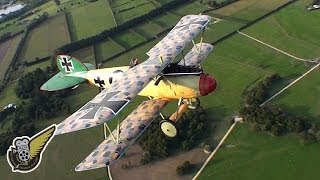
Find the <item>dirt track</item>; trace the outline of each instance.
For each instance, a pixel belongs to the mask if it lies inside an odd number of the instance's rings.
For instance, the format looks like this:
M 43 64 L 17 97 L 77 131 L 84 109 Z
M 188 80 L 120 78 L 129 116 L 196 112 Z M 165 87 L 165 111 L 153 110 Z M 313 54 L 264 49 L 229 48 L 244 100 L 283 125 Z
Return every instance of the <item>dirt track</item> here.
M 119 180 L 119 179 L 123 180 L 130 179 L 132 180 L 137 179 L 141 180 L 142 179 L 162 180 L 165 179 L 173 180 L 178 179 L 192 179 L 192 175 L 180 176 L 176 175 L 176 167 L 182 163 L 187 160 L 192 164 L 196 164 L 196 169 L 199 169 L 203 163 L 209 155 L 205 154 L 202 149 L 198 148 L 192 150 L 187 152 L 182 152 L 176 155 L 167 158 L 163 160 L 153 162 L 146 165 L 140 165 L 141 153 L 141 149 L 136 143 L 127 151 L 126 156 L 121 159 L 117 164 L 111 167 L 111 173 L 114 180 Z M 129 164 L 129 159 L 132 167 L 128 168 L 121 168 L 122 164 Z

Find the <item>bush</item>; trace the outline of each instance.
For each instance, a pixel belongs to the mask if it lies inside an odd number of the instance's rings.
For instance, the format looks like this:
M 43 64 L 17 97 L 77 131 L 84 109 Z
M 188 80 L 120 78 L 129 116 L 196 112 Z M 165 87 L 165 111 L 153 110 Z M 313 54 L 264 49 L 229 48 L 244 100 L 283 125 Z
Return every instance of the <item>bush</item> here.
M 176 169 L 176 173 L 179 175 L 183 175 L 191 173 L 194 167 L 189 161 L 185 161 L 183 164 L 179 165 Z

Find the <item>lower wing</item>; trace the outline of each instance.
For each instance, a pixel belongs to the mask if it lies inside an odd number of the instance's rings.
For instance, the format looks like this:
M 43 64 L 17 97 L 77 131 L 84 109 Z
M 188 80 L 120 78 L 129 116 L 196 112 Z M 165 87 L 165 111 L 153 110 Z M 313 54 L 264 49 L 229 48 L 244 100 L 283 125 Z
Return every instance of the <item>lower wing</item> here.
M 124 119 L 120 125 L 120 133 L 119 135 L 120 139 L 117 143 L 111 135 L 106 139 L 84 160 L 74 169 L 77 171 L 81 171 L 88 170 L 105 167 L 112 164 L 124 154 L 124 153 L 132 144 L 144 131 L 152 122 L 154 119 L 160 112 L 160 110 L 171 100 L 165 99 L 154 99 L 142 102 L 133 112 Z M 116 134 L 118 129 L 115 129 L 111 134 Z

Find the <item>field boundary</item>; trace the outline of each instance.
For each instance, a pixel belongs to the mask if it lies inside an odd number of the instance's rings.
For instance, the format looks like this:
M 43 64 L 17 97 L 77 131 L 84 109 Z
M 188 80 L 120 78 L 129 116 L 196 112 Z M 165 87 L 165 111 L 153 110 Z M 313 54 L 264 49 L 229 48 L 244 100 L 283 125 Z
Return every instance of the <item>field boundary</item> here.
M 209 162 L 210 162 L 213 157 L 217 152 L 226 139 L 234 128 L 237 122 L 234 122 L 229 129 L 222 139 L 219 143 L 218 145 L 210 155 L 200 169 L 197 173 L 192 179 L 192 180 L 196 180 L 201 173 Z
M 319 63 L 305 73 L 299 77 L 291 83 L 277 93 L 275 94 L 260 105 L 260 107 L 264 105 L 270 101 L 274 98 L 279 95 L 287 89 L 296 83 L 311 72 L 315 69 L 320 66 L 320 63 Z
M 239 31 L 236 31 L 240 34 L 255 41 L 264 45 L 279 52 L 292 58 L 297 60 L 306 62 L 317 63 L 317 61 L 315 60 L 309 60 L 297 57 L 293 55 L 279 49 L 271 45 L 264 42 L 249 35 Z
M 118 25 L 114 15 L 113 10 L 111 7 L 109 0 L 106 0 L 109 8 L 111 12 L 113 20 L 114 20 L 115 26 L 116 28 Z

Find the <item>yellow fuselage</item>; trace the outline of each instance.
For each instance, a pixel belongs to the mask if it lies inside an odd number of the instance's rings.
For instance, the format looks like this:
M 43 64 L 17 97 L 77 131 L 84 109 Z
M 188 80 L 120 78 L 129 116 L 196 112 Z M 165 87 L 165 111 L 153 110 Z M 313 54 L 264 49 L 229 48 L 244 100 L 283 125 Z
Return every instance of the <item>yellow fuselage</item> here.
M 195 98 L 200 96 L 199 87 L 199 81 L 200 75 L 182 75 L 180 76 L 167 76 L 158 82 L 160 83 L 156 83 L 157 80 L 152 80 L 138 95 L 142 96 L 158 98 L 167 98 L 171 99 L 188 98 Z M 101 69 L 88 71 L 85 76 L 85 77 L 89 82 L 91 84 L 98 86 L 98 87 L 109 88 L 114 81 L 119 78 L 123 76 L 124 72 L 128 70 L 130 66 L 124 66 L 122 67 L 107 68 Z

